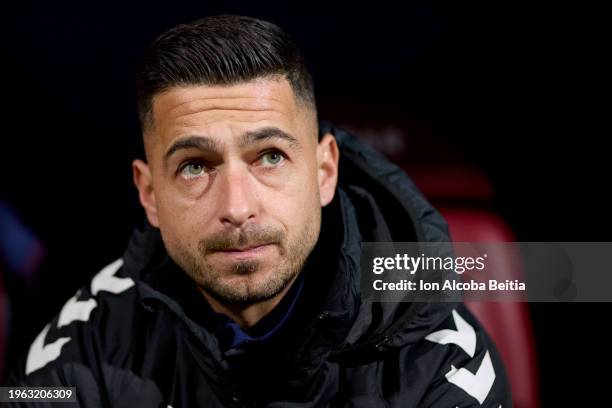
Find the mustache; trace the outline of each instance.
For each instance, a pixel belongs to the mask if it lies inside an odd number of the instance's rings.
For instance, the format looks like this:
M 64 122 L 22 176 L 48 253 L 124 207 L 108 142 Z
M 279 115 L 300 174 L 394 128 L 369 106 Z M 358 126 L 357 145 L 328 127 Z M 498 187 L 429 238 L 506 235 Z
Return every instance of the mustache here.
M 199 251 L 205 255 L 214 252 L 228 250 L 236 248 L 251 247 L 269 244 L 279 244 L 284 241 L 285 234 L 283 230 L 279 228 L 252 225 L 238 231 L 234 230 L 223 230 L 213 234 L 209 237 L 201 241 L 198 245 Z

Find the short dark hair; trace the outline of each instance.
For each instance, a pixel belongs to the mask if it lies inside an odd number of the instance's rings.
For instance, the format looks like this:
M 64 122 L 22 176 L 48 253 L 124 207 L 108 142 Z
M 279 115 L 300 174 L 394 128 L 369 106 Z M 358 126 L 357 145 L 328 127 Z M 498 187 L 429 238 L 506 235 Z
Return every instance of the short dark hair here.
M 208 85 L 232 85 L 262 77 L 277 75 L 284 76 L 289 82 L 297 99 L 316 110 L 313 82 L 299 49 L 284 31 L 276 25 L 269 22 L 250 17 L 233 15 L 217 15 L 204 18 L 174 27 L 157 38 L 146 52 L 137 76 L 137 94 L 139 118 L 144 129 L 152 118 L 153 97 L 173 86 Z

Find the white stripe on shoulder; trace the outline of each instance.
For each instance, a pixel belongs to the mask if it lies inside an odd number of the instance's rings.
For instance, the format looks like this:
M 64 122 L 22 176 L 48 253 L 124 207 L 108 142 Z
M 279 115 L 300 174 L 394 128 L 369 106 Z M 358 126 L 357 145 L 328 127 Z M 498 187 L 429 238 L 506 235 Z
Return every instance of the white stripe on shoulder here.
M 40 334 L 39 334 L 30 347 L 26 362 L 25 373 L 27 375 L 36 370 L 43 367 L 52 361 L 58 358 L 64 345 L 71 340 L 69 337 L 63 337 L 59 338 L 52 343 L 45 345 L 46 336 L 50 328 L 50 324 L 47 324 Z
M 120 258 L 105 267 L 92 279 L 91 286 L 91 292 L 95 297 L 99 291 L 107 291 L 117 295 L 135 285 L 134 281 L 130 278 L 120 278 L 113 275 L 120 269 L 123 264 L 123 259 Z
M 45 344 L 47 334 L 51 328 L 51 324 L 48 324 L 32 343 L 26 361 L 25 373 L 27 375 L 45 366 L 59 357 L 64 345 L 71 340 L 71 337 L 62 337 L 49 344 Z M 130 278 L 121 278 L 113 275 L 120 269 L 123 264 L 123 259 L 118 259 L 102 269 L 92 280 L 90 289 L 93 296 L 102 291 L 107 291 L 114 294 L 118 294 L 123 292 L 135 285 L 134 281 Z M 85 322 L 89 320 L 91 314 L 96 308 L 98 304 L 93 297 L 85 300 L 77 300 L 80 296 L 80 290 L 75 295 L 66 302 L 59 314 L 57 324 L 57 328 L 68 326 L 77 321 Z

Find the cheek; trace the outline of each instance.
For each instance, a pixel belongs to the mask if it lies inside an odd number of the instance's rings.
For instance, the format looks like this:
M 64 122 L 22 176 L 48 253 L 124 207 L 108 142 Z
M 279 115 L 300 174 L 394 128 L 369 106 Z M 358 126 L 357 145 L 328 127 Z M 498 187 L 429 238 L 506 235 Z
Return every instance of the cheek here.
M 294 237 L 298 236 L 308 223 L 316 219 L 316 212 L 320 212 L 320 204 L 318 186 L 312 175 L 307 178 L 288 182 L 285 189 L 277 191 L 270 195 L 268 199 L 264 198 L 264 206 L 268 214 L 277 219 L 285 226 L 290 236 Z
M 205 200 L 194 200 L 178 194 L 171 189 L 168 189 L 157 196 L 158 206 L 158 217 L 161 231 L 165 238 L 174 242 L 190 245 L 194 245 L 205 234 L 204 227 L 212 224 L 208 221 L 211 216 L 210 211 L 210 205 L 206 205 Z

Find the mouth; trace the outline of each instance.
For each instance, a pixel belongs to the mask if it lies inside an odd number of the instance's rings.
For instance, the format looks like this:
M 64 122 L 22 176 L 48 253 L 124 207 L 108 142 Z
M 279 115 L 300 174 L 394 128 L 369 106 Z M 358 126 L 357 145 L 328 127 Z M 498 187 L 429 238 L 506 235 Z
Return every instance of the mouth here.
M 256 257 L 261 255 L 274 245 L 271 243 L 267 243 L 265 244 L 261 244 L 243 247 L 231 248 L 217 251 L 217 253 L 226 256 L 243 259 L 245 258 Z

